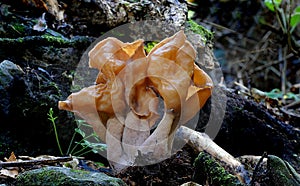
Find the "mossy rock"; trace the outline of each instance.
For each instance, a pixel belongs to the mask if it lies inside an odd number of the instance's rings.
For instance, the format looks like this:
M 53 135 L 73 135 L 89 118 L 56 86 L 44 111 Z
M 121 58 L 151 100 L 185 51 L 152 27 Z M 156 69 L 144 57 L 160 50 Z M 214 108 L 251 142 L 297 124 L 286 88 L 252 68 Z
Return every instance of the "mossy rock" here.
M 203 26 L 199 24 L 193 20 L 188 20 L 186 23 L 187 30 L 189 30 L 196 34 L 198 34 L 202 36 L 204 40 L 204 44 L 213 42 L 214 37 L 214 33 L 209 30 Z
M 50 167 L 46 167 L 38 169 L 27 171 L 21 174 L 17 177 L 17 181 L 16 185 L 32 185 L 30 186 L 39 185 L 50 185 L 54 186 L 63 185 L 67 185 L 78 186 L 82 185 L 95 186 L 127 186 L 121 179 L 117 178 L 111 177 L 103 173 L 97 172 L 91 172 L 80 170 L 76 170 L 68 168 L 58 167 L 48 166 Z
M 273 155 L 269 155 L 268 158 L 268 165 L 267 163 L 268 169 L 268 175 L 270 179 L 271 183 L 273 186 L 283 186 L 281 185 L 290 186 L 299 186 L 300 184 L 300 176 L 291 165 L 287 162 L 283 160 L 278 157 Z
M 227 172 L 212 156 L 205 152 L 200 152 L 198 156 L 195 160 L 194 162 L 195 170 L 193 177 L 194 181 L 200 184 L 201 184 L 205 185 L 207 181 L 209 185 L 220 186 L 245 186 L 238 179 L 237 177 Z

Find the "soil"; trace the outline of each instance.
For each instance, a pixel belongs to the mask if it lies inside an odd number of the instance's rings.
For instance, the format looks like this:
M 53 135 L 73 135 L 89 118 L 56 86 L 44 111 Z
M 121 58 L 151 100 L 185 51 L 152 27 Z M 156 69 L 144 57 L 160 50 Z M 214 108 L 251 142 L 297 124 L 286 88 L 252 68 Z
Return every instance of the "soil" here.
M 116 175 L 116 176 L 120 178 L 129 185 L 143 185 L 147 186 L 154 185 L 180 185 L 187 182 L 191 181 L 194 172 L 194 168 L 193 163 L 198 153 L 193 150 L 193 149 L 186 145 L 179 151 L 168 159 L 156 164 L 140 167 L 130 167 L 122 172 Z

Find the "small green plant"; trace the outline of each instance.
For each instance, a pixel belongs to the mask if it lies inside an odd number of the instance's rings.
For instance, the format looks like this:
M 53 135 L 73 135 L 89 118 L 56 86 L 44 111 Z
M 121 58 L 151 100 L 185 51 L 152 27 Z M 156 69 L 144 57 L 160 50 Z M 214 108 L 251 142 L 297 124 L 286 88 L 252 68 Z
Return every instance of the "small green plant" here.
M 54 109 L 50 108 L 48 114 L 47 113 L 48 117 L 48 118 L 51 122 L 53 126 L 56 140 L 59 150 L 61 154 L 62 156 L 63 154 L 60 144 L 57 131 L 55 119 L 56 121 L 57 117 L 54 117 L 53 114 L 53 110 Z
M 58 136 L 58 134 L 56 126 L 56 119 L 58 118 L 53 116 L 54 113 L 52 108 L 50 108 L 48 114 L 48 118 L 51 122 L 53 126 L 56 140 L 59 150 L 61 155 L 65 155 L 82 156 L 90 152 L 97 153 L 106 149 L 106 144 L 101 143 L 98 137 L 94 131 L 92 130 L 91 126 L 85 123 L 84 120 L 77 120 L 78 127 L 76 128 L 75 129 L 71 139 L 67 150 L 66 153 L 63 153 Z M 79 142 L 74 142 L 75 138 L 78 133 L 82 138 Z M 87 135 L 85 131 L 84 131 L 80 129 L 83 128 L 85 128 L 84 127 L 90 130 L 85 130 L 87 131 L 92 131 Z
M 289 47 L 295 52 L 295 48 L 294 50 L 293 47 L 299 47 L 292 34 L 297 26 L 300 24 L 300 5 L 296 6 L 293 10 L 291 7 L 294 6 L 292 2 L 293 1 L 287 1 L 287 6 L 283 6 L 282 0 L 264 0 L 264 3 L 267 8 L 271 11 L 275 13 L 276 17 L 277 20 L 283 33 L 287 36 L 287 39 Z
M 275 25 L 270 24 L 262 18 L 260 20 L 261 24 L 265 25 L 271 28 L 271 30 L 275 30 L 274 34 L 278 34 L 282 44 L 279 51 L 281 56 L 280 60 L 283 61 L 280 68 L 281 74 L 281 90 L 284 95 L 287 93 L 286 87 L 287 85 L 287 72 L 288 60 L 287 62 L 286 57 L 289 53 L 293 53 L 293 55 L 300 55 L 299 48 L 300 50 L 300 45 L 298 41 L 298 33 L 294 31 L 300 23 L 300 5 L 296 5 L 295 1 L 270 0 L 269 0 L 264 0 L 264 4 L 269 11 L 275 13 L 276 19 Z
M 145 50 L 147 54 L 151 51 L 154 46 L 160 42 L 157 41 L 148 41 L 150 42 L 146 42 L 144 46 L 144 50 Z
M 106 149 L 106 144 L 101 143 L 96 133 L 93 131 L 88 134 L 87 135 L 85 131 L 89 131 L 80 129 L 85 127 L 91 130 L 92 130 L 91 126 L 88 124 L 83 120 L 77 120 L 78 128 L 75 128 L 72 138 L 67 151 L 67 154 L 71 154 L 75 156 L 82 156 L 90 152 L 97 153 Z M 77 134 L 81 135 L 82 139 L 78 142 L 75 142 L 76 145 L 72 147 L 74 139 L 76 135 Z M 79 148 L 79 150 L 75 150 Z

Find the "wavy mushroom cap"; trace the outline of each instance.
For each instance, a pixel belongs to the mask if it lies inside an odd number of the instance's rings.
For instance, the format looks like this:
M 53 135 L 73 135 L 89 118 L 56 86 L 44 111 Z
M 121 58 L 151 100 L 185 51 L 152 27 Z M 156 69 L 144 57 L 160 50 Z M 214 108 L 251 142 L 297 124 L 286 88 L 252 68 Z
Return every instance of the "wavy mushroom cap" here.
M 194 63 L 196 56 L 196 51 L 186 37 L 182 30 L 172 36 L 163 40 L 152 49 L 146 57 L 142 40 L 138 40 L 131 43 L 125 43 L 115 38 L 110 37 L 99 42 L 94 47 L 89 53 L 89 67 L 98 69 L 99 73 L 95 80 L 96 84 L 71 94 L 65 101 L 59 101 L 58 105 L 59 109 L 71 111 L 79 115 L 95 128 L 95 124 L 101 123 L 106 127 L 107 118 L 113 118 L 119 115 L 125 118 L 129 115 L 136 120 L 147 120 L 150 129 L 159 118 L 160 112 L 158 106 L 159 99 L 163 99 L 165 106 L 165 111 L 172 110 L 175 117 L 181 114 L 181 119 L 183 123 L 189 120 L 200 110 L 211 95 L 213 84 L 210 77 Z M 97 116 L 102 122 L 96 122 Z

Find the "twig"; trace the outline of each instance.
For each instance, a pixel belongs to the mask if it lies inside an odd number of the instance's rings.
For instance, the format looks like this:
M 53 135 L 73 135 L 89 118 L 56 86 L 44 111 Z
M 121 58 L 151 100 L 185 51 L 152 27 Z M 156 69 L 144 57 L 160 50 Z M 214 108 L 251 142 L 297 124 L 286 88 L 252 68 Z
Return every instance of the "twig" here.
M 187 142 L 189 145 L 199 152 L 204 151 L 208 152 L 210 154 L 214 157 L 220 160 L 221 160 L 229 165 L 233 168 L 237 168 L 238 167 L 242 164 L 231 155 L 219 146 L 209 138 L 209 136 L 204 133 L 201 133 L 184 126 L 181 126 L 178 130 L 176 135 Z
M 56 158 L 47 159 L 35 160 L 28 160 L 17 162 L 18 161 L 8 162 L 0 162 L 0 168 L 9 167 L 20 167 L 32 165 L 48 164 L 52 164 L 61 162 L 65 162 L 70 161 L 74 158 L 70 157 L 58 157 Z
M 291 116 L 295 118 L 300 118 L 300 115 L 294 112 L 289 111 L 284 108 L 279 108 L 280 111 L 285 114 L 291 117 Z M 300 105 L 300 102 L 298 102 L 298 105 Z
M 229 28 L 223 26 L 209 21 L 204 20 L 201 22 L 208 24 L 209 24 L 217 28 L 218 29 L 222 30 L 226 30 L 232 33 L 238 34 L 241 35 L 240 33 L 236 31 Z
M 295 101 L 289 104 L 284 106 L 285 109 L 292 109 L 293 108 L 294 109 L 298 107 L 300 107 L 300 100 L 296 100 L 298 101 Z
M 270 43 L 266 42 L 270 36 L 271 34 L 270 30 L 269 32 L 267 32 L 257 44 L 256 46 L 257 50 L 262 50 L 266 48 L 268 48 L 268 44 Z M 248 55 L 252 56 L 251 59 L 252 60 L 247 61 L 247 65 L 245 65 L 242 69 L 241 68 L 242 72 L 247 71 L 249 66 L 257 61 L 258 57 L 259 57 L 260 53 L 254 53 L 254 55 L 250 55 L 252 53 L 251 51 L 249 55 L 249 52 L 248 53 L 247 51 Z
M 287 49 L 285 46 L 282 50 L 282 47 L 280 47 L 279 54 L 279 61 L 280 61 L 284 60 L 283 61 L 281 72 L 281 90 L 283 94 L 286 94 L 286 76 L 287 66 L 287 62 L 285 58 L 286 58 Z
M 257 176 L 258 170 L 264 159 L 265 158 L 269 157 L 268 156 L 268 155 L 265 151 L 257 163 L 254 169 L 253 174 L 252 180 L 251 180 L 250 184 L 251 186 L 255 186 L 254 184 L 254 180 L 255 181 Z
M 249 70 L 251 71 L 248 73 L 252 74 L 254 73 L 262 70 L 269 67 L 280 63 L 284 61 L 281 60 L 277 60 L 275 61 L 269 62 L 263 65 L 257 67 L 253 70 Z M 285 57 L 283 60 L 286 60 L 294 56 L 291 52 L 290 54 L 289 54 L 286 56 Z
M 205 151 L 218 160 L 225 163 L 226 165 L 234 170 L 234 174 L 237 175 L 242 178 L 244 182 L 248 183 L 250 182 L 247 171 L 245 170 L 243 165 L 239 161 L 226 151 L 223 149 L 210 139 L 210 137 L 204 133 L 201 133 L 184 126 L 182 126 L 177 130 L 176 135 L 176 137 L 187 142 L 191 147 L 199 152 Z
M 293 87 L 298 88 L 300 88 L 300 83 L 296 84 L 294 84 Z

